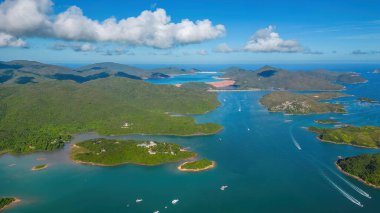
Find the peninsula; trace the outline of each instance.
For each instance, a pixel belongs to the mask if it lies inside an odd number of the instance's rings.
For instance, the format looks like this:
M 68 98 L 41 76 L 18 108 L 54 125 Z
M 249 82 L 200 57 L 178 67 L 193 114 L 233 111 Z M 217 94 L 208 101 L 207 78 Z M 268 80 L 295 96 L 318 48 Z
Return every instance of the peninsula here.
M 324 70 L 304 71 L 290 71 L 269 66 L 265 66 L 254 71 L 250 70 L 247 70 L 236 67 L 232 67 L 221 71 L 226 73 L 222 77 L 235 81 L 235 86 L 241 89 L 255 89 L 278 90 L 343 90 L 345 86 L 339 85 L 343 83 L 346 84 L 363 83 L 367 81 L 355 72 L 336 72 Z
M 317 138 L 324 142 L 329 142 L 339 144 L 345 144 L 359 147 L 372 148 L 376 149 L 380 148 L 380 127 L 374 126 L 344 126 L 337 128 L 329 128 L 309 127 L 308 130 L 314 132 L 318 134 Z
M 214 168 L 216 164 L 215 162 L 207 159 L 202 159 L 200 160 L 193 161 L 189 162 L 186 162 L 178 166 L 178 170 L 186 172 L 198 172 L 208 170 Z
M 70 157 L 74 162 L 79 163 L 101 166 L 114 166 L 124 164 L 149 165 L 150 166 L 190 159 L 195 157 L 196 153 L 187 150 L 182 148 L 178 145 L 173 143 L 149 141 L 120 140 L 98 139 L 79 142 L 71 146 Z
M 220 104 L 215 95 L 197 86 L 184 86 L 179 88 L 172 85 L 157 85 L 127 78 L 115 77 L 97 79 L 81 84 L 71 81 L 46 81 L 38 83 L 21 85 L 16 84 L 0 86 L 0 153 L 28 153 L 38 151 L 48 151 L 62 148 L 65 142 L 69 141 L 73 134 L 88 132 L 95 132 L 102 135 L 150 134 L 163 135 L 174 135 L 185 136 L 215 134 L 223 128 L 219 125 L 210 123 L 197 124 L 191 114 L 202 114 L 215 109 Z M 184 115 L 179 117 L 170 116 L 167 112 Z
M 264 96 L 260 99 L 260 103 L 266 107 L 270 112 L 283 112 L 287 114 L 312 114 L 335 113 L 344 113 L 345 111 L 344 106 L 340 104 L 335 104 L 319 102 L 319 101 L 331 99 L 341 97 L 345 97 L 350 95 L 334 92 L 327 92 L 308 94 L 302 94 L 292 93 L 284 91 L 277 91 L 271 93 Z
M 347 175 L 351 176 L 366 184 L 376 188 L 380 188 L 380 154 L 366 154 L 358 156 L 348 157 L 343 159 L 339 159 L 336 163 L 338 169 Z

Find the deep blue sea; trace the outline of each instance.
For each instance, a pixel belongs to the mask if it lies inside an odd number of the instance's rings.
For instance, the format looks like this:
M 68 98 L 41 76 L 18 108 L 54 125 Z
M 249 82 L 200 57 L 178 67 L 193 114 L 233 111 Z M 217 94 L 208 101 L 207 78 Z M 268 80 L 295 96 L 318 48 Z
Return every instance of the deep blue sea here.
M 196 212 L 200 213 L 207 212 L 324 212 L 380 212 L 380 189 L 374 189 L 340 173 L 334 166 L 337 156 L 350 156 L 367 153 L 376 153 L 380 151 L 319 142 L 312 133 L 301 127 L 316 125 L 313 120 L 333 117 L 343 123 L 355 125 L 380 125 L 380 106 L 358 103 L 356 97 L 367 97 L 380 100 L 380 74 L 367 73 L 380 66 L 374 65 L 285 65 L 281 68 L 299 70 L 304 69 L 323 68 L 341 71 L 357 71 L 369 80 L 368 83 L 348 85 L 345 92 L 355 96 L 331 100 L 344 104 L 348 114 L 334 114 L 299 116 L 288 116 L 281 113 L 269 113 L 257 102 L 266 92 L 227 92 L 217 93 L 222 106 L 207 114 L 194 117 L 199 123 L 216 122 L 226 127 L 220 133 L 210 136 L 185 137 L 136 135 L 132 136 L 114 136 L 110 138 L 153 140 L 174 142 L 189 148 L 203 157 L 216 161 L 218 167 L 208 171 L 197 173 L 182 173 L 177 170 L 178 163 L 151 167 L 128 165 L 113 167 L 101 167 L 73 164 L 68 158 L 68 146 L 63 150 L 51 153 L 38 153 L 22 156 L 4 155 L 0 157 L 0 195 L 21 197 L 22 202 L 7 212 L 126 212 Z M 35 172 L 30 169 L 41 162 L 49 163 L 49 168 Z M 100 136 L 92 134 L 83 134 L 74 138 L 73 142 Z M 206 73 L 204 76 L 196 76 L 195 81 L 209 81 L 214 76 Z M 180 76 L 180 82 L 194 81 L 194 76 Z M 161 82 L 153 83 L 179 83 L 178 77 L 171 80 L 165 79 Z M 207 70 L 220 70 L 220 66 L 210 66 Z M 180 199 L 176 205 L 171 204 L 172 199 Z M 47 161 L 37 161 L 38 157 L 46 157 Z M 139 198 L 144 199 L 139 204 L 134 201 Z M 220 190 L 220 186 L 228 186 L 224 191 Z

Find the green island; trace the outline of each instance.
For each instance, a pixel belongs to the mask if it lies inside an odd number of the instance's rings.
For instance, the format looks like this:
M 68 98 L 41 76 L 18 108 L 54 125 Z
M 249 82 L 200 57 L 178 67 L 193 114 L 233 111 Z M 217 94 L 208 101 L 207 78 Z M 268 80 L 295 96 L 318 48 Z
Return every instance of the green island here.
M 196 153 L 183 149 L 178 145 L 173 143 L 149 141 L 120 140 L 98 139 L 94 139 L 76 143 L 71 147 L 70 156 L 73 161 L 79 163 L 102 166 L 114 166 L 124 164 L 151 165 L 158 165 L 166 163 L 175 162 L 196 157 Z
M 287 114 L 312 114 L 335 113 L 344 113 L 345 111 L 344 106 L 340 104 L 335 104 L 319 102 L 322 100 L 326 100 L 336 98 L 350 96 L 342 93 L 332 92 L 325 92 L 309 94 L 302 94 L 292 93 L 285 91 L 277 91 L 268 94 L 264 96 L 260 99 L 260 103 L 266 107 L 270 112 L 283 112 Z
M 340 123 L 340 122 L 334 119 L 318 119 L 313 121 L 316 123 L 323 124 L 336 124 Z
M 363 97 L 361 97 L 357 99 L 361 102 L 368 103 L 373 103 L 371 104 L 375 103 L 379 103 L 380 102 L 374 99 Z
M 27 153 L 39 151 L 49 151 L 62 148 L 66 142 L 70 140 L 71 135 L 80 133 L 93 132 L 104 135 L 147 134 L 188 136 L 214 134 L 223 129 L 220 125 L 209 123 L 197 124 L 191 114 L 203 114 L 215 109 L 220 104 L 215 95 L 202 89 L 195 89 L 196 86 L 186 86 L 179 88 L 172 85 L 156 85 L 133 79 L 117 77 L 110 77 L 91 81 L 81 84 L 71 81 L 46 81 L 38 83 L 21 85 L 15 84 L 4 85 L 0 87 L 0 153 Z M 167 113 L 173 113 L 185 115 L 178 117 L 171 116 Z
M 20 202 L 20 200 L 16 198 L 12 197 L 3 197 L 1 198 L 0 199 L 0 211 L 6 208 L 15 203 Z
M 324 70 L 304 71 L 290 71 L 269 66 L 265 66 L 256 70 L 246 70 L 236 67 L 232 67 L 221 71 L 226 73 L 221 77 L 230 79 L 235 81 L 235 86 L 241 89 L 247 90 L 254 89 L 258 89 L 271 90 L 275 89 L 288 90 L 342 90 L 345 88 L 338 83 L 352 84 L 357 83 L 364 83 L 367 81 L 355 72 L 336 72 Z
M 376 149 L 380 148 L 380 127 L 374 126 L 344 126 L 337 128 L 329 128 L 309 127 L 308 130 L 314 132 L 318 134 L 317 138 L 324 142 L 329 142 L 339 144 L 345 144 L 359 147 L 372 148 Z
M 373 187 L 380 188 L 380 154 L 365 154 L 362 155 L 340 159 L 336 162 L 338 169 L 347 175 L 351 176 Z
M 42 164 L 40 165 L 35 166 L 31 169 L 34 171 L 43 170 L 41 169 L 46 169 L 48 166 L 48 164 Z
M 193 161 L 189 162 L 186 162 L 178 166 L 178 170 L 182 171 L 191 172 L 197 172 L 211 169 L 215 167 L 215 162 L 207 159 L 202 159 L 200 160 Z

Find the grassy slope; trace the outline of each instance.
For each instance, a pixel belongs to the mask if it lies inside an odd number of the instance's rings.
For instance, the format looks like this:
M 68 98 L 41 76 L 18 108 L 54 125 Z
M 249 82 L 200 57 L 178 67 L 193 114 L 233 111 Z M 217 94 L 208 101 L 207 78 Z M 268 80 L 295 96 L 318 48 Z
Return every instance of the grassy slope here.
M 166 85 L 154 85 L 140 81 L 136 81 L 125 78 L 118 78 L 112 77 L 91 81 L 83 84 L 79 84 L 69 81 L 52 81 L 36 84 L 5 86 L 0 88 L 0 153 L 7 151 L 18 153 L 23 153 L 35 151 L 52 150 L 63 147 L 63 141 L 67 141 L 71 134 L 92 131 L 102 134 L 130 134 L 135 133 L 176 135 L 213 134 L 222 128 L 215 124 L 196 124 L 193 118 L 187 116 L 177 117 L 168 116 L 165 112 L 173 112 L 183 114 L 200 114 L 215 109 L 219 104 L 214 94 Z M 121 128 L 126 121 L 130 124 L 128 128 Z
M 181 166 L 182 169 L 202 169 L 211 165 L 212 165 L 212 161 L 211 161 L 207 159 L 202 159 L 200 160 L 189 162 L 186 163 Z
M 322 103 L 318 101 L 325 100 L 334 98 L 348 96 L 345 94 L 332 92 L 328 92 L 312 94 L 298 94 L 287 92 L 274 92 L 264 96 L 260 99 L 260 103 L 267 107 L 268 111 L 279 112 L 284 112 L 288 114 L 309 114 L 330 113 L 332 112 L 337 113 L 341 113 L 345 112 L 343 105 L 327 103 Z
M 187 151 L 180 151 L 180 146 L 176 144 L 160 142 L 161 143 L 155 142 L 157 145 L 151 148 L 139 147 L 136 145 L 144 143 L 143 141 L 134 141 L 130 140 L 128 141 L 100 139 L 95 139 L 77 143 L 71 150 L 71 155 L 72 159 L 83 163 L 87 163 L 99 165 L 110 166 L 128 163 L 143 165 L 157 165 L 170 162 L 174 162 L 194 157 L 197 155 L 193 152 Z M 155 154 L 149 154 L 149 150 L 155 152 Z
M 319 138 L 324 141 L 350 145 L 367 147 L 370 148 L 380 148 L 380 127 L 370 126 L 364 126 L 360 127 L 352 126 L 346 126 L 339 128 L 324 128 L 310 127 L 309 130 L 315 132 L 319 134 Z
M 368 183 L 380 187 L 380 154 L 364 154 L 366 155 L 361 155 L 353 157 L 344 158 L 337 161 L 337 165 L 344 171 L 354 176 L 358 177 Z

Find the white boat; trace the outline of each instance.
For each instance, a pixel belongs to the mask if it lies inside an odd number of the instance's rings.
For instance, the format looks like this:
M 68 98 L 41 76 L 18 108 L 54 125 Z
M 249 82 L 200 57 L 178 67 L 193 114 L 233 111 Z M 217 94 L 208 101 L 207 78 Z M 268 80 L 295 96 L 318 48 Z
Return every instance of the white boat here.
M 174 201 L 173 199 L 171 203 L 174 205 L 180 200 L 178 199 L 174 199 Z
M 224 191 L 228 186 L 226 185 L 224 186 L 222 186 L 221 185 L 220 190 Z
M 144 200 L 142 199 L 136 199 L 136 203 L 142 202 Z
M 152 212 L 154 213 L 159 213 L 158 209 L 157 211 Z

